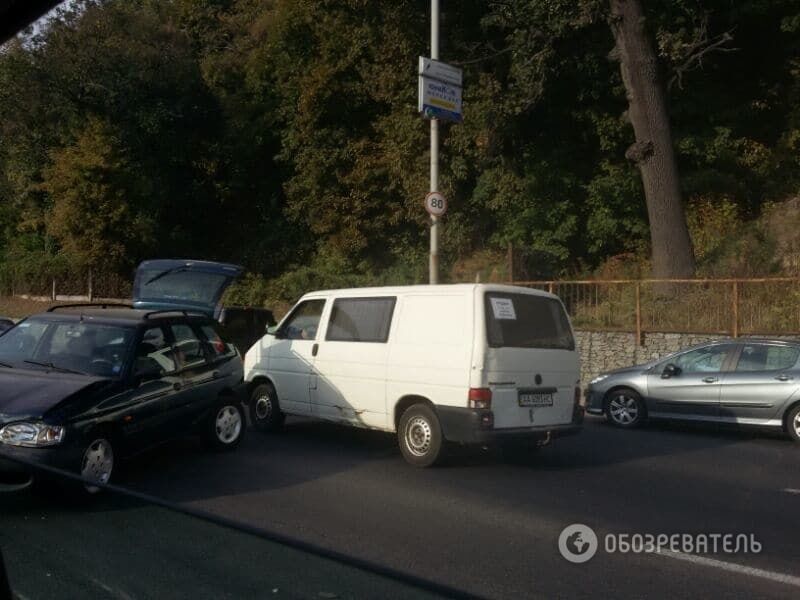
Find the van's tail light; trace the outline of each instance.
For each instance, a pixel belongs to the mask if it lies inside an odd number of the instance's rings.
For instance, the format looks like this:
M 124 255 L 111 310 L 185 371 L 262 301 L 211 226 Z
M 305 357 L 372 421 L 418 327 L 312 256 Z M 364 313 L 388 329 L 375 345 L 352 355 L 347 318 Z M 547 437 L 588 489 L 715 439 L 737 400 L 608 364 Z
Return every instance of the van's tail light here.
M 488 388 L 470 388 L 468 395 L 468 406 L 471 408 L 486 409 L 491 408 L 492 396 L 492 391 Z
M 577 385 L 574 390 L 574 404 L 576 407 L 581 405 L 581 401 L 582 397 L 581 388 Z

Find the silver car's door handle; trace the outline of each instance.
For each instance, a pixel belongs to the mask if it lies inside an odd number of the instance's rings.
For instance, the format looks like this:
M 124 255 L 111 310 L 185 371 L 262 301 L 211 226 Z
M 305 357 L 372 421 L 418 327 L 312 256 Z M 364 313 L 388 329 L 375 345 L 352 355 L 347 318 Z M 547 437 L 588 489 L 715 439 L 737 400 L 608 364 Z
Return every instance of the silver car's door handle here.
M 775 377 L 776 380 L 784 382 L 786 381 L 790 381 L 794 379 L 793 377 L 785 374 L 782 374 Z
M 714 383 L 718 381 L 718 378 L 716 377 L 707 377 L 703 379 L 703 382 L 708 383 Z

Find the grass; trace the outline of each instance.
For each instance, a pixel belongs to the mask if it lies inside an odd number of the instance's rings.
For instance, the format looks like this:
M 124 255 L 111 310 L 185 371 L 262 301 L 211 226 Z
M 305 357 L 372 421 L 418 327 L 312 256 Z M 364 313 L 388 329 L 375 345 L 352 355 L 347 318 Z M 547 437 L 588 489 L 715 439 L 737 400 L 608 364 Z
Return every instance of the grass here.
M 15 319 L 20 319 L 46 310 L 50 307 L 57 304 L 68 304 L 65 302 L 44 302 L 22 298 L 15 296 L 0 296 L 0 316 Z

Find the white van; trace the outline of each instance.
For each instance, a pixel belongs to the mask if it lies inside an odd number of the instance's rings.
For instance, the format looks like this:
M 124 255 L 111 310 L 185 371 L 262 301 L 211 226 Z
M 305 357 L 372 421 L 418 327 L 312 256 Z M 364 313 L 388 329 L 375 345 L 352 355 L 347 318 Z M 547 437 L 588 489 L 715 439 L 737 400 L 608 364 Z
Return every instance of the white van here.
M 309 416 L 354 426 L 396 432 L 403 455 L 412 465 L 430 466 L 440 457 L 443 441 L 469 443 L 549 441 L 551 436 L 579 432 L 584 414 L 580 405 L 579 361 L 571 326 L 562 302 L 555 295 L 516 286 L 474 284 L 343 289 L 313 292 L 302 297 L 284 319 L 245 354 L 245 378 L 250 386 L 250 410 L 253 423 L 263 431 L 280 427 L 286 414 Z

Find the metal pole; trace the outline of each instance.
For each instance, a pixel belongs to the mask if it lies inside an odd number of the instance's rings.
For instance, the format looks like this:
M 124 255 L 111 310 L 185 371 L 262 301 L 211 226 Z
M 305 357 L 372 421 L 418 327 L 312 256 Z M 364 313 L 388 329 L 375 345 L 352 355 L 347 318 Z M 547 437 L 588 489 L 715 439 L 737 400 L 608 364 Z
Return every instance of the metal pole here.
M 635 285 L 635 299 L 636 305 L 635 309 L 636 313 L 635 315 L 636 321 L 636 345 L 643 345 L 641 311 L 641 283 L 637 281 Z
M 430 192 L 438 192 L 438 176 L 439 124 L 438 119 L 433 118 L 430 123 Z M 439 228 L 438 217 L 431 215 L 429 277 L 431 285 L 438 283 L 438 248 Z M 431 58 L 435 60 L 439 59 L 439 25 L 440 7 L 439 0 L 431 0 Z

